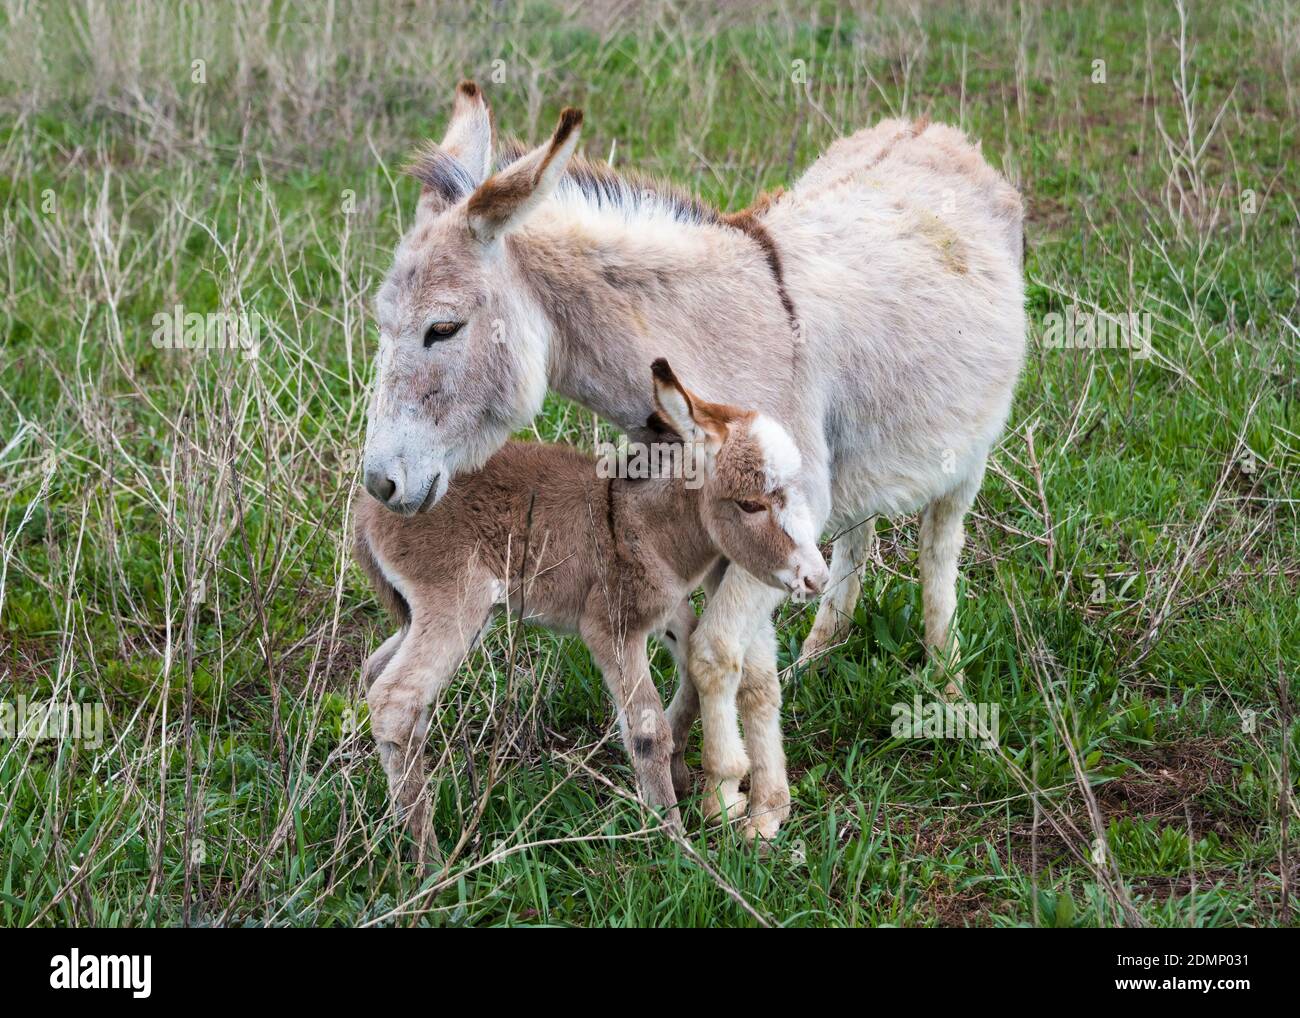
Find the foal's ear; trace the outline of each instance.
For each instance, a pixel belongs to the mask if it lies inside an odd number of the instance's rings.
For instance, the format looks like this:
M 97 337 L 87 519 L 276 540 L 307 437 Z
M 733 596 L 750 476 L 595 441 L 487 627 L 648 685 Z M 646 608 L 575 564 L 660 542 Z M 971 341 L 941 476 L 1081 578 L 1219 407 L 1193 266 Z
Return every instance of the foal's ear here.
M 529 153 L 479 186 L 470 198 L 467 208 L 469 227 L 472 234 L 483 243 L 490 243 L 517 226 L 539 205 L 552 195 L 560 180 L 577 143 L 583 116 L 582 111 L 566 107 L 561 113 L 558 124 L 550 141 Z
M 709 449 L 716 449 L 724 441 L 727 433 L 728 419 L 722 406 L 702 401 L 689 392 L 677 378 L 666 359 L 658 358 L 651 366 L 655 389 L 655 401 L 659 420 L 686 442 L 704 442 Z
M 440 148 L 458 161 L 468 173 L 473 187 L 477 187 L 486 180 L 490 172 L 493 146 L 493 121 L 491 111 L 481 90 L 472 80 L 462 80 L 457 87 L 451 116 Z

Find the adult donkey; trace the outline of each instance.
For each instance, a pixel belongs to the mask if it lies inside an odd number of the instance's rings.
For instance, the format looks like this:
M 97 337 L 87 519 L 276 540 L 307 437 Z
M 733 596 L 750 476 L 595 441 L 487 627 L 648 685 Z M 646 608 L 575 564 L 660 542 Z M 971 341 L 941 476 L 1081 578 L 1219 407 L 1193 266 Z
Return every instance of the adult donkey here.
M 742 404 L 777 418 L 792 433 L 802 455 L 802 485 L 812 518 L 786 524 L 835 532 L 830 581 L 810 637 L 819 649 L 837 640 L 857 598 L 870 517 L 920 511 L 919 552 L 926 644 L 957 680 L 952 622 L 964 516 L 982 480 L 987 454 L 1004 426 L 1024 354 L 1021 200 L 958 130 L 935 123 L 888 121 L 835 142 L 790 190 L 741 213 L 725 215 L 665 184 L 574 157 L 582 114 L 566 108 L 550 141 L 531 151 L 509 144 L 496 154 L 492 116 L 478 87 L 461 83 L 443 143 L 427 145 L 410 168 L 423 184 L 418 210 L 376 300 L 380 340 L 365 452 L 365 487 L 391 510 L 412 514 L 440 499 L 453 475 L 476 468 L 540 410 L 548 385 L 640 439 L 650 438 L 655 422 L 644 372 L 663 356 L 710 401 Z M 708 586 L 710 598 L 689 648 L 692 684 L 684 683 L 669 713 L 679 757 L 697 706 L 702 719 L 706 809 L 738 817 L 747 807 L 738 785 L 750 768 L 748 832 L 769 838 L 789 811 L 772 614 L 782 595 L 731 564 Z

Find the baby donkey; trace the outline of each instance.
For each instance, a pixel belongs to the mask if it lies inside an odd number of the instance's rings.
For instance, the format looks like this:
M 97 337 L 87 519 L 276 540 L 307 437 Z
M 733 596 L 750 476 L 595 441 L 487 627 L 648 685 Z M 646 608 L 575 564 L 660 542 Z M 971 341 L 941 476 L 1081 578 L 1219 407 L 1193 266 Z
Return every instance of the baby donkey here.
M 828 575 L 802 497 L 792 483 L 800 468 L 800 455 L 786 430 L 767 416 L 701 400 L 686 390 L 662 358 L 651 366 L 659 423 L 682 440 L 679 451 L 700 469 L 640 480 L 600 477 L 596 460 L 569 447 L 510 441 L 476 472 L 455 478 L 444 497 L 424 512 L 399 517 L 362 492 L 355 501 L 355 556 L 401 627 L 364 665 L 372 729 L 396 808 L 421 849 L 434 846 L 423 753 L 431 706 L 447 687 L 498 607 L 558 631 L 579 633 L 604 676 L 644 799 L 680 826 L 676 797 L 686 794 L 688 778 L 680 757 L 694 712 L 695 695 L 686 670 L 686 647 L 696 620 L 688 596 L 720 561 L 728 558 L 771 585 L 801 595 L 821 592 Z M 646 646 L 648 635 L 663 637 L 676 659 L 681 684 L 672 710 L 678 731 L 671 729 L 651 677 Z

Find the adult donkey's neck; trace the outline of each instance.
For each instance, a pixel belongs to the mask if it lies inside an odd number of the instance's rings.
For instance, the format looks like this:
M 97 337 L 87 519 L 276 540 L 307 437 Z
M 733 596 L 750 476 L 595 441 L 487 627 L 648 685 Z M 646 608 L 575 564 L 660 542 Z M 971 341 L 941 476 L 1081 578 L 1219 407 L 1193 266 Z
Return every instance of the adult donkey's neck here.
M 510 239 L 510 255 L 550 322 L 548 386 L 631 433 L 643 428 L 653 408 L 645 378 L 652 360 L 663 357 L 708 399 L 730 395 L 722 387 L 762 364 L 755 364 L 755 337 L 787 334 L 789 327 L 785 298 L 763 247 L 746 231 L 724 217 L 705 223 L 593 213 L 573 218 L 561 207 Z

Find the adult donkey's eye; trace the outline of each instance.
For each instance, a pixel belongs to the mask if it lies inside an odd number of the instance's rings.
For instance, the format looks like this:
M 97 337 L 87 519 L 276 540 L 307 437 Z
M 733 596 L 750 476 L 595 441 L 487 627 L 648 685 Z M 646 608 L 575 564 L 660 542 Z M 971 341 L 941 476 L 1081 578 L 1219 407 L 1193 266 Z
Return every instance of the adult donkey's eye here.
M 432 323 L 425 332 L 423 344 L 425 348 L 430 347 L 433 343 L 450 338 L 460 331 L 465 322 L 458 322 L 445 321 Z
M 736 500 L 735 503 L 742 511 L 748 514 L 755 514 L 763 511 L 768 507 L 760 502 L 745 500 Z

